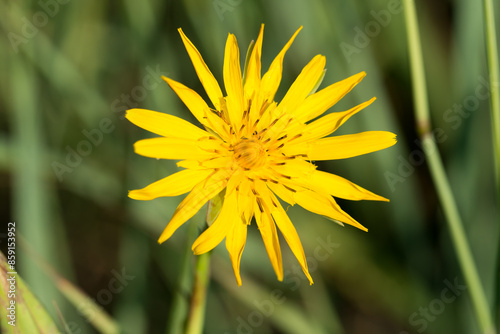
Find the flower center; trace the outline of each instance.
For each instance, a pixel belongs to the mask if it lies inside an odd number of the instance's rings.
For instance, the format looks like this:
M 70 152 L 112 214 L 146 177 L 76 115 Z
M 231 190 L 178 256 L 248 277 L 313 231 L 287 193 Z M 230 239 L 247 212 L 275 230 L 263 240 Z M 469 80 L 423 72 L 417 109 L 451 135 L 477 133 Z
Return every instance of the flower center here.
M 245 169 L 252 169 L 260 167 L 264 165 L 267 159 L 266 151 L 259 141 L 252 139 L 242 139 L 239 143 L 234 146 L 234 158 L 237 163 L 241 167 Z

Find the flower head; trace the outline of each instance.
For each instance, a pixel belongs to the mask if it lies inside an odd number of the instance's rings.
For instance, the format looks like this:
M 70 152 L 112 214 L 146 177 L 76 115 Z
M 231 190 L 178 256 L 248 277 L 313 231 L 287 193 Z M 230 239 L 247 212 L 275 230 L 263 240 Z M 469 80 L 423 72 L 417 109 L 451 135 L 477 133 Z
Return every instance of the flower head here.
M 312 161 L 348 158 L 383 149 L 396 143 L 395 134 L 383 131 L 372 131 L 349 135 L 328 137 L 350 117 L 373 102 L 373 98 L 346 111 L 331 113 L 318 118 L 346 94 L 365 76 L 364 71 L 316 92 L 325 72 L 325 56 L 317 55 L 306 65 L 281 101 L 275 103 L 274 98 L 281 80 L 284 56 L 300 29 L 291 38 L 274 60 L 265 74 L 261 75 L 262 26 L 256 42 L 250 48 L 243 78 L 240 66 L 239 49 L 234 35 L 229 34 L 225 49 L 223 76 L 226 95 L 222 90 L 196 48 L 179 28 L 179 32 L 199 78 L 211 102 L 212 108 L 193 90 L 169 78 L 163 77 L 205 129 L 171 115 L 143 109 L 130 109 L 126 116 L 131 122 L 162 137 L 140 140 L 135 145 L 135 153 L 152 158 L 182 160 L 176 164 L 184 169 L 139 190 L 130 190 L 129 197 L 139 200 L 148 200 L 164 196 L 175 196 L 190 192 L 177 208 L 159 239 L 160 244 L 165 241 L 206 203 L 224 190 L 224 198 L 221 210 L 214 222 L 197 238 L 192 247 L 195 254 L 201 254 L 211 250 L 225 238 L 237 282 L 241 286 L 239 266 L 246 239 L 247 227 L 254 217 L 278 280 L 283 280 L 283 269 L 277 229 L 281 231 L 311 284 L 312 279 L 308 271 L 305 254 L 296 230 L 277 197 L 291 205 L 297 204 L 310 211 L 330 218 L 340 223 L 346 223 L 367 230 L 338 206 L 333 197 L 355 200 L 388 200 L 356 185 L 339 176 L 317 170 Z

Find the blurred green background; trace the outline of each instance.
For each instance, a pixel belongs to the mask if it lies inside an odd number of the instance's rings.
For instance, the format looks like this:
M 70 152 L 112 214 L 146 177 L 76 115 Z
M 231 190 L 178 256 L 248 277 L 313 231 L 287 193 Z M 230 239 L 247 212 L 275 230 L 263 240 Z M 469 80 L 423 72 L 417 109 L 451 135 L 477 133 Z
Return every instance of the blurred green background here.
M 229 32 L 236 34 L 243 57 L 249 42 L 257 37 L 261 22 L 265 24 L 262 60 L 264 72 L 299 25 L 304 27 L 284 59 L 284 74 L 277 97 L 278 102 L 305 64 L 318 53 L 326 55 L 328 69 L 322 87 L 364 70 L 368 76 L 330 111 L 343 111 L 376 95 L 378 101 L 348 121 L 337 133 L 345 134 L 371 130 L 387 130 L 398 134 L 398 145 L 383 151 L 351 159 L 317 163 L 320 169 L 338 174 L 376 193 L 391 199 L 391 203 L 338 201 L 345 210 L 369 229 L 368 234 L 349 226 L 344 228 L 298 207 L 287 209 L 302 240 L 315 284 L 310 287 L 284 240 L 282 244 L 285 282 L 277 282 L 255 223 L 251 226 L 241 264 L 243 287 L 237 287 L 224 244 L 213 251 L 205 328 L 206 333 L 476 333 L 478 329 L 465 284 L 415 129 L 404 17 L 399 0 L 342 1 L 253 1 L 249 0 L 115 1 L 40 0 L 23 2 L 4 0 L 0 1 L 0 152 L 1 250 L 6 253 L 6 226 L 9 221 L 17 222 L 17 270 L 61 330 L 70 333 L 97 333 L 91 323 L 96 311 L 81 303 L 70 303 L 41 265 L 42 259 L 104 309 L 124 333 L 167 333 L 178 323 L 171 317 L 175 295 L 182 302 L 175 306 L 182 316 L 191 282 L 178 283 L 182 270 L 192 271 L 195 258 L 185 251 L 190 248 L 189 227 L 202 231 L 204 209 L 160 246 L 156 241 L 183 196 L 145 202 L 128 199 L 127 191 L 145 186 L 178 170 L 174 162 L 144 158 L 133 153 L 133 142 L 152 135 L 123 119 L 126 108 L 138 107 L 169 113 L 197 122 L 159 76 L 167 75 L 206 96 L 176 30 L 180 26 L 198 48 L 217 79 L 221 82 L 225 40 Z M 494 180 L 481 1 L 417 2 L 433 126 L 486 293 L 493 299 L 495 264 L 498 241 L 498 211 Z

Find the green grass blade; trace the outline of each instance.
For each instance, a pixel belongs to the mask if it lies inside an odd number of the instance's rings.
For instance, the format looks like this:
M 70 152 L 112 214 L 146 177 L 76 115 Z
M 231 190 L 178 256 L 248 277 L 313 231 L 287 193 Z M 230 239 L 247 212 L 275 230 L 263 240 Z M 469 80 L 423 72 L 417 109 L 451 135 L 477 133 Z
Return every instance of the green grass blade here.
M 416 124 L 428 162 L 432 178 L 435 186 L 449 226 L 455 250 L 457 256 L 472 298 L 472 302 L 481 331 L 485 334 L 495 333 L 495 329 L 490 312 L 487 299 L 466 237 L 456 203 L 435 141 L 431 131 L 431 124 L 425 80 L 424 68 L 415 5 L 412 0 L 405 0 L 404 3 L 408 42 L 413 88 Z

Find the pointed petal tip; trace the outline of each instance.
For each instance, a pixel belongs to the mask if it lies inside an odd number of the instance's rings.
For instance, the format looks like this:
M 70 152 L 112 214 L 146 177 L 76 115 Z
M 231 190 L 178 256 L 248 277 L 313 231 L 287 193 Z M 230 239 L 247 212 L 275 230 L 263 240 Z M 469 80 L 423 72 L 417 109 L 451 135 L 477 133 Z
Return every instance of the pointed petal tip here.
M 304 273 L 306 274 L 306 276 L 309 281 L 310 285 L 313 285 L 314 283 L 314 282 L 311 276 L 308 271 Z
M 169 229 L 167 224 L 167 226 L 163 231 L 158 240 L 158 244 L 161 244 L 170 238 L 175 230 L 173 232 L 171 228 Z
M 363 198 L 363 200 L 381 201 L 382 202 L 389 202 L 391 201 L 387 198 L 370 192 L 370 196 L 366 198 Z
M 183 31 L 181 27 L 180 27 L 176 30 L 178 30 L 178 32 L 183 40 L 187 39 L 187 37 Z
M 135 200 L 149 200 L 153 198 L 147 198 L 147 196 L 143 196 L 145 195 L 141 193 L 140 190 L 131 190 L 129 191 L 128 192 L 128 197 Z
M 358 222 L 356 220 L 352 219 L 354 221 L 350 222 L 348 222 L 346 223 L 357 228 L 365 232 L 368 232 L 368 228 L 366 228 L 366 227 L 362 225 Z
M 360 82 L 362 81 L 362 79 L 368 74 L 364 71 L 362 71 L 358 73 L 351 76 L 351 78 L 356 78 L 357 81 L 356 81 L 355 85 Z
M 364 226 L 360 224 L 360 223 L 353 219 L 353 222 L 355 223 L 348 223 L 348 224 L 357 228 L 365 232 L 368 232 L 368 228 L 367 228 Z
M 159 243 L 157 244 L 161 244 L 166 241 L 170 238 L 171 234 L 167 236 L 162 234 L 159 238 L 157 242 Z

